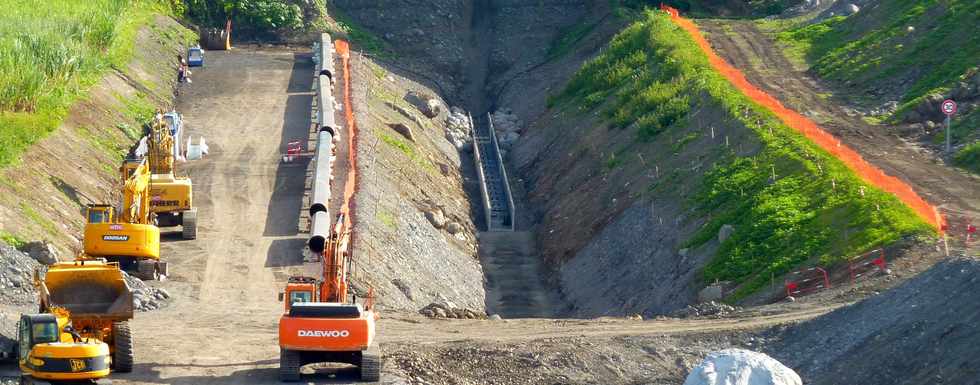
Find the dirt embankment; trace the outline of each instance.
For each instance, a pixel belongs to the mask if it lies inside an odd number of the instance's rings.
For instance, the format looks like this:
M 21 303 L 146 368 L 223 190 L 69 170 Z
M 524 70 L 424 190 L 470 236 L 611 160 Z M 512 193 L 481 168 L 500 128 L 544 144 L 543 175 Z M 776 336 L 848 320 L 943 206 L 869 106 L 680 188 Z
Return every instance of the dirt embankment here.
M 807 384 L 835 384 L 843 381 L 856 384 L 976 384 L 976 368 L 980 359 L 980 348 L 975 341 L 980 329 L 980 299 L 974 291 L 980 272 L 980 261 L 973 259 L 953 259 L 943 261 L 927 271 L 894 289 L 813 320 L 776 332 L 777 341 L 765 348 L 771 355 L 799 372 Z
M 473 209 L 465 191 L 474 183 L 459 172 L 466 158 L 446 139 L 448 106 L 433 90 L 399 75 L 355 53 L 352 63 L 354 109 L 359 130 L 357 156 L 359 179 L 355 200 L 355 219 L 356 281 L 374 286 L 383 307 L 417 310 L 430 303 L 450 301 L 457 306 L 480 311 L 485 307 L 482 272 L 476 256 L 476 229 L 470 214 Z
M 133 58 L 128 67 L 109 69 L 101 81 L 91 87 L 88 95 L 73 105 L 63 124 L 54 132 L 33 146 L 22 155 L 19 163 L 0 171 L 0 230 L 23 240 L 49 240 L 55 245 L 63 259 L 70 259 L 80 246 L 84 206 L 90 203 L 116 203 L 118 198 L 119 175 L 117 169 L 123 156 L 142 133 L 142 127 L 137 118 L 152 113 L 154 108 L 172 106 L 176 55 L 186 49 L 186 29 L 172 19 L 160 16 L 152 26 L 141 30 L 138 34 Z

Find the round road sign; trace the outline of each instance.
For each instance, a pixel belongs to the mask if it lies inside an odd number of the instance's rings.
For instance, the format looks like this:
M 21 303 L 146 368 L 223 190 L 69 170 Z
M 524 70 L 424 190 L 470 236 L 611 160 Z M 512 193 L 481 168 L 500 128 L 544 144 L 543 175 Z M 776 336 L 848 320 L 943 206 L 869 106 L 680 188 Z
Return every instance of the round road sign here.
M 947 99 L 943 102 L 941 106 L 941 109 L 943 113 L 949 116 L 950 116 L 956 113 L 957 107 L 956 103 L 952 100 Z

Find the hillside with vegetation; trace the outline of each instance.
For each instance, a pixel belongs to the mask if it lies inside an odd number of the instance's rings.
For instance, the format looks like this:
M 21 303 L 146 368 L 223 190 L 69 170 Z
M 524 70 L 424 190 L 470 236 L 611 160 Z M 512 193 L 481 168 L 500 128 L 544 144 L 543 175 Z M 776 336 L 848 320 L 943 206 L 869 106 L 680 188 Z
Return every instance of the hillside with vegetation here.
M 150 0 L 133 1 L 125 0 L 100 0 L 86 1 L 56 0 L 26 4 L 20 1 L 2 0 L 0 6 L 5 11 L 0 14 L 0 168 L 15 162 L 19 154 L 58 127 L 75 101 L 85 97 L 87 91 L 110 68 L 124 70 L 133 57 L 137 31 L 149 23 L 155 15 L 169 15 L 171 10 L 167 2 Z M 155 84 L 146 84 L 150 88 L 160 88 Z
M 175 58 L 198 39 L 196 34 L 177 23 L 172 17 L 171 3 L 167 1 L 136 1 L 120 0 L 23 2 L 0 0 L 3 12 L 0 16 L 0 240 L 16 246 L 28 241 L 47 240 L 67 256 L 77 247 L 83 221 L 82 213 L 86 204 L 116 201 L 119 163 L 142 133 L 142 126 L 156 109 L 172 105 L 176 76 Z
M 980 75 L 977 67 L 980 62 L 980 36 L 976 32 L 976 23 L 980 16 L 980 2 L 965 0 L 938 1 L 934 0 L 868 1 L 860 11 L 848 16 L 837 15 L 815 22 L 806 19 L 793 22 L 762 23 L 771 27 L 774 23 L 778 40 L 785 45 L 789 56 L 809 67 L 814 75 L 835 82 L 844 93 L 852 94 L 856 103 L 876 106 L 888 100 L 897 100 L 897 108 L 886 118 L 890 123 L 932 121 L 939 123 L 938 101 L 949 97 L 960 102 L 960 112 L 953 121 L 953 144 L 961 148 L 953 161 L 966 168 L 980 173 L 980 145 L 975 144 L 980 137 L 976 129 L 980 122 Z M 941 144 L 946 136 L 941 132 L 929 139 Z
M 703 270 L 702 282 L 731 281 L 741 285 L 735 299 L 759 289 L 772 275 L 781 276 L 805 262 L 831 263 L 905 237 L 932 233 L 931 228 L 893 196 L 869 186 L 841 163 L 742 94 L 709 65 L 706 57 L 689 36 L 660 12 L 646 12 L 641 19 L 616 36 L 605 50 L 576 74 L 563 91 L 551 100 L 552 105 L 579 114 L 598 113 L 611 135 L 629 136 L 603 163 L 607 174 L 625 173 L 634 175 L 650 172 L 633 159 L 659 164 L 662 177 L 651 183 L 641 197 L 656 202 L 675 193 L 680 184 L 691 183 L 691 193 L 675 197 L 685 210 L 702 219 L 697 229 L 683 239 L 679 248 L 696 249 L 715 238 L 723 226 L 734 228 L 731 236 L 723 240 Z M 747 149 L 734 145 L 720 145 L 719 139 L 708 138 L 730 126 Z M 700 167 L 663 167 L 679 158 L 692 157 Z

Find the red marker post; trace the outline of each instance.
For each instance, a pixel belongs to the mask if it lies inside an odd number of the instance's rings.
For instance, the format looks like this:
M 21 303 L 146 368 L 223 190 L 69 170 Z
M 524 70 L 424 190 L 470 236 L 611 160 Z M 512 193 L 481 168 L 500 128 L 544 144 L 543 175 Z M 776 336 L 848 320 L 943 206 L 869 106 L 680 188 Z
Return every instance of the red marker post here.
M 951 152 L 951 129 L 950 131 L 951 116 L 955 114 L 957 110 L 956 102 L 950 99 L 946 99 L 941 105 L 941 110 L 946 116 L 945 122 L 946 128 L 946 151 L 947 153 Z

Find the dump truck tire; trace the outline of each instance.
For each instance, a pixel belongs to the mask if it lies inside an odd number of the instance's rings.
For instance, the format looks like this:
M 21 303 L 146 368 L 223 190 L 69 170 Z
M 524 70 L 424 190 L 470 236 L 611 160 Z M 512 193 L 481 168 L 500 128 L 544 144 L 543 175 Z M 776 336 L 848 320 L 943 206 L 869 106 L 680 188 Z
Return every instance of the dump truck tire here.
M 361 381 L 370 382 L 376 382 L 380 381 L 382 365 L 381 356 L 379 349 L 375 347 L 362 352 L 359 367 Z
M 282 349 L 280 353 L 280 358 L 279 379 L 283 382 L 298 382 L 300 379 L 300 356 L 299 352 Z
M 197 233 L 197 209 L 190 209 L 192 210 L 185 211 L 182 215 L 182 238 L 189 240 L 196 239 Z
M 134 361 L 133 340 L 130 328 L 128 322 L 117 322 L 113 324 L 113 336 L 114 350 L 112 364 L 114 371 L 122 373 L 128 373 L 132 371 Z

